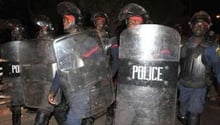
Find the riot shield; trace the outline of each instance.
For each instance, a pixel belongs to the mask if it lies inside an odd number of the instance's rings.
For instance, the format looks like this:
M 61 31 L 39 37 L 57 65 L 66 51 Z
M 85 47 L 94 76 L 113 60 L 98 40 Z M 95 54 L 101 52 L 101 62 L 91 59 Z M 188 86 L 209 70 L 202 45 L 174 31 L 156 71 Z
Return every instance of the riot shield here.
M 58 71 L 61 83 L 61 87 L 68 102 L 77 101 L 77 98 L 84 99 L 87 108 L 85 113 L 81 117 L 97 116 L 105 112 L 110 105 L 113 101 L 114 97 L 114 92 L 111 80 L 111 74 L 109 71 L 109 66 L 108 57 L 104 49 L 104 44 L 100 42 L 100 39 L 95 31 L 87 31 L 74 35 L 70 35 L 64 36 L 55 40 L 54 44 L 55 54 L 57 59 Z M 76 106 L 75 108 L 80 108 Z
M 136 27 L 124 30 L 120 35 L 120 43 L 119 52 L 120 64 L 118 80 L 117 87 L 117 95 L 116 104 L 115 125 L 175 125 L 175 113 L 176 103 L 177 85 L 178 65 L 180 50 L 179 46 L 180 44 L 180 36 L 177 31 L 171 28 L 165 26 L 149 24 L 145 25 L 136 26 Z
M 45 41 L 47 40 L 29 40 L 25 41 L 13 41 L 5 43 L 1 45 L 1 58 L 2 58 L 8 61 L 7 64 L 8 69 L 11 69 L 15 70 L 15 71 L 19 72 L 19 75 L 15 76 L 9 75 L 4 75 L 8 73 L 5 73 L 4 72 L 10 72 L 7 74 L 11 74 L 10 71 L 5 71 L 5 68 L 3 68 L 3 82 L 4 80 L 5 84 L 10 84 L 10 86 L 12 86 L 9 90 L 12 99 L 10 100 L 14 103 L 25 105 L 28 107 L 37 108 L 42 105 L 43 102 L 47 102 L 46 98 L 47 98 L 48 91 L 50 86 L 51 85 L 54 74 L 54 70 L 56 70 L 55 58 L 53 50 L 53 41 L 51 40 Z M 12 62 L 19 64 L 17 65 L 11 65 L 12 67 L 10 68 L 11 61 Z M 44 99 L 45 101 L 41 101 Z

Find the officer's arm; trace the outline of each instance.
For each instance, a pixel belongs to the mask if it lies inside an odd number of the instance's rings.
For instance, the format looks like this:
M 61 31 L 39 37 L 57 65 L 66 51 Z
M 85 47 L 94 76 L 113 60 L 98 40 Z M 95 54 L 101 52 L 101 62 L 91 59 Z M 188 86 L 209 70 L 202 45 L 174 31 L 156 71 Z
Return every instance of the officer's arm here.
M 211 61 L 210 56 L 210 51 L 207 49 L 205 49 L 204 54 L 202 56 L 202 63 L 205 65 L 206 69 L 206 80 L 207 84 L 210 84 L 211 83 L 213 79 L 212 78 L 212 74 L 213 74 L 211 62 L 210 59 Z
M 55 105 L 56 103 L 55 97 L 57 92 L 58 92 L 58 91 L 60 87 L 60 82 L 59 77 L 57 73 L 57 71 L 54 78 L 55 79 L 53 79 L 51 87 L 48 95 L 48 99 L 49 103 Z

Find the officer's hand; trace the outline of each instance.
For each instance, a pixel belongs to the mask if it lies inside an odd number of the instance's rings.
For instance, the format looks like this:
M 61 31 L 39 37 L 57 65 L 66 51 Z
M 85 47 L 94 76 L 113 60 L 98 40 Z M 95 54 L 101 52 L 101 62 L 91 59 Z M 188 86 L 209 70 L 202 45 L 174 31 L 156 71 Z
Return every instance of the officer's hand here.
M 53 105 L 56 105 L 55 94 L 53 92 L 49 92 L 48 97 L 48 102 Z

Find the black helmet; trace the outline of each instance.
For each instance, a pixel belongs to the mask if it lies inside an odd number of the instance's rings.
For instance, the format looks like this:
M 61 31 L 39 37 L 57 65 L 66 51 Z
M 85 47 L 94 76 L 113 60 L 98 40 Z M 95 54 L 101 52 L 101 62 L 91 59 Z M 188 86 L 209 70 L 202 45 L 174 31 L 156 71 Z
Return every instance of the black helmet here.
M 13 29 L 18 28 L 22 30 L 24 30 L 24 28 L 19 20 L 15 19 L 11 19 L 7 20 L 7 22 L 8 28 L 12 30 Z
M 131 3 L 129 4 L 128 4 L 121 9 L 118 15 L 119 22 L 120 21 L 122 21 L 127 19 L 128 17 L 137 15 L 142 17 L 145 23 L 146 23 L 149 18 L 149 14 L 148 11 L 147 11 L 141 6 L 135 3 Z
M 24 32 L 24 28 L 21 22 L 19 21 L 21 20 L 15 19 L 9 19 L 8 21 L 7 19 L 7 24 L 10 30 L 17 32 L 20 32 L 22 34 Z
M 46 29 L 51 31 L 55 29 L 52 27 L 52 24 L 49 18 L 50 17 L 48 17 L 44 15 L 39 15 L 35 17 L 34 20 L 34 24 L 35 24 L 40 27 L 46 27 L 48 28 Z
M 62 16 L 67 15 L 73 15 L 76 19 L 76 24 L 78 24 L 80 22 L 81 18 L 81 12 L 79 8 L 74 4 L 70 2 L 66 1 L 62 1 L 64 2 L 60 2 L 57 6 L 57 13 Z
M 208 23 L 210 28 L 211 24 L 212 26 L 211 19 L 211 18 L 209 14 L 205 11 L 201 10 L 201 11 L 195 13 L 191 18 L 189 22 L 190 25 L 192 25 L 199 20 L 202 20 Z
M 106 22 L 106 25 L 110 24 L 109 23 L 109 18 L 107 14 L 108 13 L 101 12 L 97 12 L 95 13 L 91 16 L 91 20 L 93 23 L 94 24 L 95 23 L 95 19 L 98 17 L 102 17 L 105 18 Z
M 11 19 L 7 20 L 7 27 L 11 30 L 11 34 L 12 40 L 20 40 L 24 38 L 25 36 L 25 30 L 23 26 L 20 21 L 21 20 L 14 19 Z

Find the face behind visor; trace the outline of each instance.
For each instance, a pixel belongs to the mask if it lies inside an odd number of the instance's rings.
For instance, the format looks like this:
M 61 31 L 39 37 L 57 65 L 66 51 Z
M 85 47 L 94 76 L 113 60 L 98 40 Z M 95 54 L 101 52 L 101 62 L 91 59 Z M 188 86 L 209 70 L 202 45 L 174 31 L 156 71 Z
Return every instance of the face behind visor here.
M 201 37 L 205 35 L 209 28 L 209 26 L 207 25 L 209 25 L 206 21 L 202 20 L 197 20 L 197 22 L 196 20 L 192 26 L 192 31 L 193 35 L 197 37 Z
M 133 27 L 137 25 L 143 24 L 143 18 L 142 17 L 137 15 L 138 16 L 134 16 L 128 17 L 128 19 L 126 21 L 127 27 Z
M 149 19 L 149 15 L 148 11 L 147 11 L 141 6 L 135 3 L 132 3 L 128 4 L 121 9 L 118 15 L 119 22 L 120 21 L 121 21 L 129 19 L 129 17 L 135 16 L 139 16 L 142 17 L 143 21 L 142 23 L 147 23 L 148 19 Z

